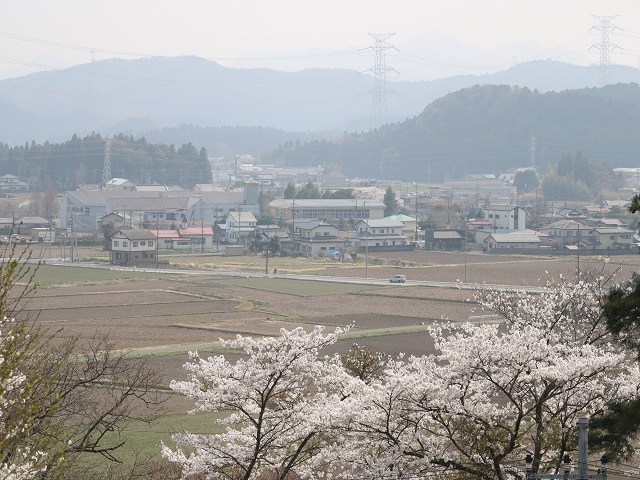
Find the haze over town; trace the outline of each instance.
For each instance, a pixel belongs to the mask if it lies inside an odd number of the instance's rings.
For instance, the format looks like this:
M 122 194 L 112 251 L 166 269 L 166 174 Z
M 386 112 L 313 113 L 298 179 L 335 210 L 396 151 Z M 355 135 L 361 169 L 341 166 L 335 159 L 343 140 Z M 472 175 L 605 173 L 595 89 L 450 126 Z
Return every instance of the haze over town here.
M 296 71 L 309 68 L 345 68 L 366 71 L 374 65 L 371 34 L 391 33 L 387 64 L 399 80 L 426 80 L 461 74 L 481 74 L 503 70 L 516 63 L 540 59 L 551 59 L 582 65 L 594 64 L 599 62 L 600 21 L 593 17 L 612 17 L 611 42 L 617 46 L 612 52 L 612 63 L 637 67 L 640 59 L 640 28 L 633 23 L 640 15 L 640 4 L 633 0 L 510 1 L 506 0 L 441 2 L 365 0 L 311 2 L 294 0 L 214 2 L 200 0 L 183 3 L 143 0 L 132 2 L 116 0 L 99 8 L 94 2 L 28 0 L 9 3 L 3 12 L 3 26 L 0 32 L 0 79 L 112 58 L 131 59 L 154 56 L 175 56 L 192 55 L 215 61 L 225 66 Z

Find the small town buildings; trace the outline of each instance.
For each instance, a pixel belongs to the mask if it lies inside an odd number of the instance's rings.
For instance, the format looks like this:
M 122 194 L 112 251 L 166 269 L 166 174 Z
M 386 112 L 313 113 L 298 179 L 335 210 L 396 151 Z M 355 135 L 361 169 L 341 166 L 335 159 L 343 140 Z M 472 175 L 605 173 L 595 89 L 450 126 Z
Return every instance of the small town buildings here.
M 444 188 L 450 192 L 456 198 L 464 198 L 480 200 L 483 199 L 511 199 L 516 197 L 517 193 L 517 188 L 511 185 L 506 184 L 500 179 L 495 177 L 495 175 L 470 175 L 462 179 L 444 179 Z
M 178 228 L 184 216 L 187 220 L 190 226 L 199 226 L 202 222 L 209 226 L 231 211 L 248 211 L 257 214 L 261 210 L 258 204 L 259 188 L 256 181 L 242 189 L 225 191 L 196 192 L 178 191 L 135 191 L 113 190 L 82 190 L 66 192 L 60 204 L 60 227 L 64 229 L 73 226 L 75 233 L 92 233 L 96 231 L 99 219 L 112 212 L 129 217 L 129 226 L 133 228 L 168 229 Z
M 157 264 L 156 254 L 157 250 L 156 242 L 157 238 L 155 234 L 149 230 L 142 230 L 128 229 L 126 230 L 120 230 L 111 237 L 111 263 L 115 265 L 128 266 L 152 266 Z
M 279 223 L 283 222 L 301 224 L 315 220 L 324 220 L 330 222 L 337 222 L 350 219 L 383 219 L 385 206 L 383 201 L 368 199 L 277 199 L 269 203 L 269 214 L 275 218 Z
M 319 220 L 315 220 L 297 226 L 297 234 L 293 238 L 293 247 L 295 252 L 305 256 L 315 257 L 318 256 L 327 256 L 336 251 L 344 249 L 345 241 L 339 236 L 339 228 L 332 224 Z
M 27 216 L 28 217 L 12 218 L 0 218 L 0 235 L 5 236 L 17 235 L 29 237 L 33 234 L 33 229 L 51 229 L 53 224 L 43 217 Z

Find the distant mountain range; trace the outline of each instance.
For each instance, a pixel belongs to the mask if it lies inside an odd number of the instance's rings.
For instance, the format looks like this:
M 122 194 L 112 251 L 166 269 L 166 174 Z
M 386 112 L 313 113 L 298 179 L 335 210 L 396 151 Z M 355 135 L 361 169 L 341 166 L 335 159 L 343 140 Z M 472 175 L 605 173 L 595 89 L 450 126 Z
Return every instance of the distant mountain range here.
M 360 132 L 369 130 L 371 123 L 373 79 L 370 75 L 350 70 L 310 70 L 294 73 L 279 72 L 266 69 L 230 69 L 197 57 L 177 57 L 134 60 L 105 60 L 57 71 L 41 72 L 17 78 L 0 81 L 0 142 L 17 145 L 29 142 L 61 142 L 75 134 L 82 136 L 94 131 L 103 135 L 123 133 L 156 142 L 181 144 L 189 142 L 207 149 L 210 156 L 244 153 L 256 154 L 286 142 L 338 137 L 344 132 Z M 597 67 L 581 67 L 553 61 L 536 61 L 518 65 L 499 73 L 476 76 L 466 75 L 432 81 L 404 82 L 386 81 L 388 122 L 400 122 L 418 116 L 428 105 L 446 95 L 474 85 L 517 85 L 541 92 L 570 90 L 597 87 L 601 75 Z M 640 83 L 640 69 L 612 65 L 608 71 L 610 83 Z

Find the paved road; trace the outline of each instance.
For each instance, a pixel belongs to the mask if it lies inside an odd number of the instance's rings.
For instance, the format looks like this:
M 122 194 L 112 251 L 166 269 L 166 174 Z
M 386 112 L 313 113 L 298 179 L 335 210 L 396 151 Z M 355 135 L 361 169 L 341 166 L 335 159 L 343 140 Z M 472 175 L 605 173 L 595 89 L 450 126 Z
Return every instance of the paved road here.
M 175 275 L 188 275 L 221 276 L 240 278 L 281 278 L 311 281 L 368 285 L 385 285 L 400 288 L 411 286 L 422 286 L 442 288 L 453 288 L 471 290 L 476 290 L 480 288 L 504 291 L 518 291 L 540 293 L 545 290 L 539 287 L 493 284 L 474 284 L 468 283 L 409 280 L 402 284 L 397 283 L 391 284 L 388 279 L 356 277 L 346 277 L 323 275 L 286 274 L 269 274 L 254 272 L 242 272 L 166 269 L 123 267 L 117 267 L 112 265 L 95 263 L 63 263 L 56 259 L 48 259 L 45 264 L 66 267 L 100 268 L 116 271 L 122 271 L 143 272 L 156 274 L 161 273 Z M 36 264 L 39 260 L 31 260 Z

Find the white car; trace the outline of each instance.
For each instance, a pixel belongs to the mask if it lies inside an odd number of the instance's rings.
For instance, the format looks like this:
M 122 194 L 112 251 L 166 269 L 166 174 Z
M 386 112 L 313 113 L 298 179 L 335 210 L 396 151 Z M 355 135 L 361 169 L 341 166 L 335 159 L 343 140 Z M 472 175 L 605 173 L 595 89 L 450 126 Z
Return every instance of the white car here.
M 396 275 L 390 278 L 390 283 L 405 283 L 406 279 L 405 275 Z

